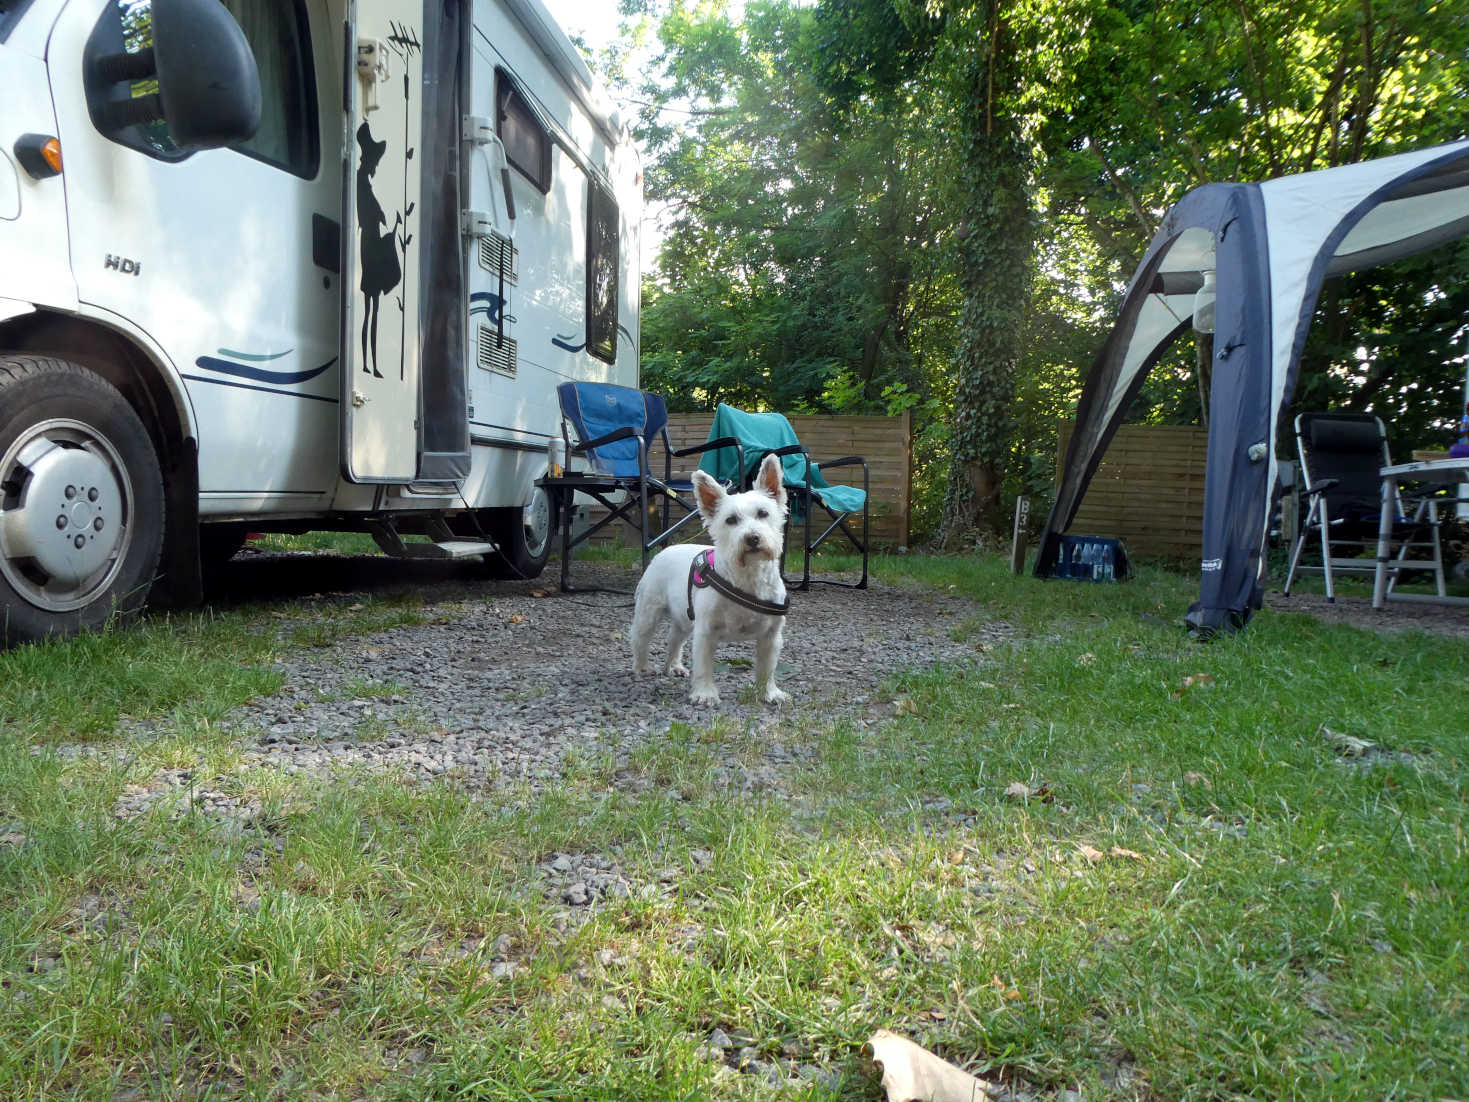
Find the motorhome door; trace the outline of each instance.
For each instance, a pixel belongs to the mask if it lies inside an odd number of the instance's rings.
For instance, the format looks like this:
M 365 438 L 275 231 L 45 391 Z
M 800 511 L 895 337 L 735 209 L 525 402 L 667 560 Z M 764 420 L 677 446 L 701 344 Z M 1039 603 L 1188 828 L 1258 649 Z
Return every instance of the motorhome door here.
M 413 8 L 386 0 L 358 0 L 355 24 L 355 73 L 346 81 L 351 110 L 345 198 L 349 231 L 343 242 L 343 461 L 346 477 L 358 482 L 409 481 L 416 477 L 419 376 L 418 333 L 418 250 L 414 247 L 419 216 L 420 178 L 414 159 L 420 143 L 421 118 L 415 93 L 421 87 L 422 63 L 421 22 Z
M 464 344 L 464 298 L 459 217 L 458 162 L 461 90 L 458 84 L 466 21 L 459 5 L 405 4 L 400 0 L 357 0 L 349 38 L 355 70 L 347 81 L 348 129 L 344 204 L 347 230 L 343 239 L 343 469 L 348 478 L 358 482 L 455 481 L 469 472 L 469 451 Z

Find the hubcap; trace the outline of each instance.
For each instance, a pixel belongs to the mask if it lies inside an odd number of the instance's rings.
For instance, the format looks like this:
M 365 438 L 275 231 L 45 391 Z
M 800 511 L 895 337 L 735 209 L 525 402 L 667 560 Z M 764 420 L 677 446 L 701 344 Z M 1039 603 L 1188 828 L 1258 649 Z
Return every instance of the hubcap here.
M 9 447 L 0 462 L 0 572 L 21 597 L 50 612 L 64 612 L 85 606 L 107 589 L 120 569 L 130 542 L 133 501 L 131 481 L 117 451 L 102 433 L 80 421 L 54 418 L 31 427 Z
M 533 493 L 531 502 L 525 507 L 523 519 L 527 553 L 533 558 L 539 558 L 545 551 L 552 534 L 550 497 L 545 489 L 537 487 Z

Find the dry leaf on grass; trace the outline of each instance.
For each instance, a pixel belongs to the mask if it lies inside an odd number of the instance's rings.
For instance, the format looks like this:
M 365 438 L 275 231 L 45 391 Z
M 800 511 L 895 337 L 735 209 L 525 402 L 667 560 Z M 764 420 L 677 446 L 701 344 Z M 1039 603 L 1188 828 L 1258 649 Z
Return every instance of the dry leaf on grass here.
M 1091 652 L 1087 652 L 1080 655 L 1077 660 L 1077 664 L 1083 666 L 1091 666 L 1095 661 L 1095 654 Z
M 917 704 L 909 698 L 899 698 L 894 701 L 895 714 L 900 715 L 908 715 L 917 716 L 921 714 Z
M 1032 788 L 1021 781 L 1013 781 L 1006 789 L 1004 794 L 1008 797 L 1023 800 L 1034 798 L 1048 804 L 1053 802 L 1055 798 L 1054 790 L 1047 784 L 1042 784 L 1036 788 Z
M 1145 860 L 1144 856 L 1136 851 L 1115 845 L 1104 852 L 1088 844 L 1080 843 L 1077 848 L 1079 853 L 1091 863 L 1096 864 L 1108 857 L 1136 860 Z
M 1211 789 L 1212 785 L 1208 778 L 1202 774 L 1194 771 L 1190 771 L 1183 774 L 1183 779 L 1187 785 L 1191 787 L 1200 785 Z
M 931 1053 L 906 1038 L 880 1029 L 867 1041 L 866 1050 L 881 1075 L 881 1084 L 889 1102 L 975 1102 L 995 1095 L 999 1088 L 966 1072 Z
M 1323 725 L 1319 728 L 1319 734 L 1343 756 L 1348 757 L 1360 757 L 1378 748 L 1378 744 L 1373 742 L 1347 733 L 1335 731 Z
M 525 622 L 525 617 L 518 614 L 508 617 L 507 624 L 512 625 L 523 623 Z
M 1180 687 L 1171 694 L 1171 699 L 1178 700 L 1188 691 L 1197 686 L 1211 686 L 1215 684 L 1215 678 L 1207 673 L 1196 673 L 1185 677 L 1180 684 Z

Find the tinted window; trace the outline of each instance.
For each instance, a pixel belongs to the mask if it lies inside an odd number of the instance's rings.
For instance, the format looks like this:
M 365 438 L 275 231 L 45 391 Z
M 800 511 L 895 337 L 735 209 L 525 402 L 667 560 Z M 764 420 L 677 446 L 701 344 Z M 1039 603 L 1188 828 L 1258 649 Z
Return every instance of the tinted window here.
M 591 182 L 589 188 L 587 269 L 587 348 L 594 355 L 610 363 L 615 362 L 618 320 L 619 212 L 613 196 L 597 183 Z
M 543 194 L 549 191 L 551 180 L 551 139 L 535 113 L 507 75 L 497 69 L 497 132 L 503 144 L 510 163 L 535 184 Z
M 309 44 L 309 31 L 303 4 L 287 0 L 221 0 L 245 33 L 258 65 L 263 101 L 261 122 L 254 137 L 231 148 L 307 178 L 315 176 L 319 161 L 314 81 Z M 126 50 L 133 52 L 152 46 L 152 0 L 116 0 Z M 161 121 L 132 129 L 145 149 L 170 158 L 181 155 Z M 136 97 L 158 91 L 156 79 L 133 81 L 131 94 Z

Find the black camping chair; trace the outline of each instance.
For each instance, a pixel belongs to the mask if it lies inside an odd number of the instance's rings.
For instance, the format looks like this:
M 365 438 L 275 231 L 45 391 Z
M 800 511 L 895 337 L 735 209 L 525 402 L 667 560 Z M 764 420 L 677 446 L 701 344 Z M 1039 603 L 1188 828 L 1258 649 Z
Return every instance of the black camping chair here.
M 1308 509 L 1293 551 L 1282 595 L 1288 597 L 1298 570 L 1312 570 L 1324 573 L 1327 601 L 1334 601 L 1333 572 L 1375 574 L 1382 499 L 1381 468 L 1391 465 L 1384 426 L 1374 414 L 1302 413 L 1295 420 L 1295 433 Z M 1401 493 L 1395 502 L 1391 538 L 1398 551 L 1389 570 L 1389 592 L 1408 569 L 1434 571 L 1440 596 L 1446 592 L 1435 497 L 1427 496 L 1411 499 L 1416 508 L 1411 518 L 1406 515 Z M 1321 565 L 1301 566 L 1303 548 L 1313 534 L 1321 541 Z M 1426 557 L 1408 559 L 1409 550 L 1432 552 Z
M 666 405 L 661 397 L 629 387 L 601 383 L 569 382 L 557 386 L 567 468 L 537 481 L 557 498 L 561 533 L 561 591 L 571 591 L 569 572 L 571 549 L 615 521 L 623 520 L 638 533 L 643 570 L 653 549 L 673 541 L 685 526 L 698 521 L 690 478 L 673 478 L 671 459 L 726 448 L 733 449 L 737 462 L 744 462 L 739 442 L 732 438 L 714 439 L 688 448 L 673 450 L 668 439 Z M 576 494 L 589 495 L 606 509 L 608 514 L 586 530 L 573 535 L 572 524 Z M 662 478 L 654 476 L 649 454 L 655 443 L 661 443 L 664 457 Z M 661 504 L 661 527 L 654 531 L 650 501 Z M 584 459 L 585 469 L 571 470 L 575 459 Z M 673 520 L 675 507 L 683 512 Z

